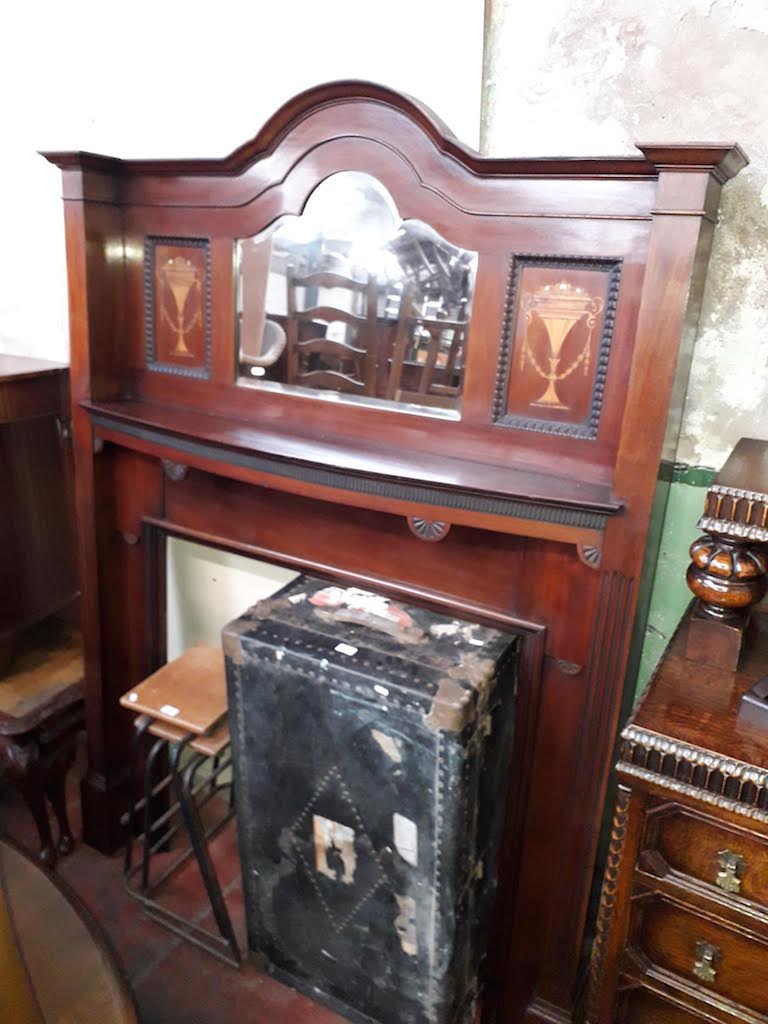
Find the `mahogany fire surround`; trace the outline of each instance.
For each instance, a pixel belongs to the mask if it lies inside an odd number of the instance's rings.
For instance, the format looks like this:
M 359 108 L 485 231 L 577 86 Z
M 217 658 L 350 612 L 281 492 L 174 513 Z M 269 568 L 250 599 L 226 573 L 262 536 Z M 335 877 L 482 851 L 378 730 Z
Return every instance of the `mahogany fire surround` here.
M 656 553 L 651 511 L 664 506 L 663 461 L 672 459 L 720 189 L 747 161 L 733 145 L 642 145 L 642 156 L 611 159 L 484 159 L 460 144 L 431 113 L 410 99 L 373 84 L 346 82 L 317 87 L 287 103 L 253 140 L 222 160 L 136 162 L 80 153 L 45 154 L 63 170 L 72 351 L 71 380 L 85 645 L 89 768 L 82 789 L 85 840 L 104 851 L 116 848 L 124 800 L 130 720 L 116 699 L 164 659 L 164 540 L 170 533 L 361 585 L 521 632 L 526 637 L 516 740 L 484 1018 L 500 1022 L 572 1021 L 579 1001 L 583 938 L 610 758 L 623 692 L 644 558 Z M 342 169 L 374 174 L 390 191 L 401 215 L 429 222 L 447 241 L 479 253 L 461 416 L 457 421 L 246 388 L 235 380 L 234 240 L 261 231 L 283 213 L 298 213 L 319 181 Z M 536 401 L 535 333 L 526 336 L 543 283 L 589 291 L 590 312 L 574 343 L 581 347 L 579 369 L 556 383 L 557 399 Z M 184 358 L 163 333 L 151 260 L 162 246 L 188 258 L 199 286 Z

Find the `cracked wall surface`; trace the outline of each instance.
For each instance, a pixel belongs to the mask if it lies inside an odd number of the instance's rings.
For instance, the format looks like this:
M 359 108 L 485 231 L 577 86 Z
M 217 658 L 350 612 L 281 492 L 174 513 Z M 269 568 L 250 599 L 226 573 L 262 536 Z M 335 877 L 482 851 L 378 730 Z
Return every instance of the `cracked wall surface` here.
M 768 0 L 673 0 L 664 4 L 643 0 L 547 0 L 523 7 L 512 0 L 488 0 L 482 138 L 482 150 L 489 155 L 616 155 L 636 152 L 633 142 L 739 141 L 752 164 L 725 187 L 710 265 L 678 451 L 678 461 L 719 467 L 740 436 L 768 438 L 768 37 Z

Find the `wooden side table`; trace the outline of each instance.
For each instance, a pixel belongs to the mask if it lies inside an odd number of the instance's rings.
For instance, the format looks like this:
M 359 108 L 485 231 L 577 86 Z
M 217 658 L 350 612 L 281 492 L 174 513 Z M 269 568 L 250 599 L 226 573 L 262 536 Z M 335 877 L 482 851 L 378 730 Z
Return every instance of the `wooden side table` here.
M 4 773 L 18 786 L 35 820 L 40 840 L 39 861 L 49 867 L 54 867 L 58 854 L 69 854 L 74 844 L 67 815 L 65 790 L 66 776 L 74 761 L 77 737 L 84 726 L 83 673 L 82 645 L 79 631 L 63 621 L 48 621 L 26 633 L 0 682 L 0 773 Z M 52 807 L 59 827 L 58 843 L 53 841 L 46 804 L 46 796 Z

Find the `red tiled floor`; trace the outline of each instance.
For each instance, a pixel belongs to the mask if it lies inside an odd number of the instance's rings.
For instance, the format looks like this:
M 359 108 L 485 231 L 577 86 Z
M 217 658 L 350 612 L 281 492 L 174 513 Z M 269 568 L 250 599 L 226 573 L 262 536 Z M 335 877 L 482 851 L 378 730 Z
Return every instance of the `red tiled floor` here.
M 184 941 L 149 919 L 137 902 L 124 893 L 121 855 L 106 858 L 79 842 L 73 854 L 60 862 L 58 872 L 71 884 L 107 932 L 132 984 L 139 1007 L 141 1024 L 222 1024 L 234 1021 L 250 1024 L 344 1024 L 341 1018 L 246 963 L 238 972 Z M 235 827 L 232 820 L 212 842 L 211 850 L 239 940 L 244 947 L 244 913 Z M 214 926 L 195 863 L 191 861 L 173 877 L 162 897 L 173 907 L 208 927 Z M 0 831 L 9 834 L 33 854 L 36 850 L 36 833 L 29 814 L 13 787 L 0 780 Z M 69 809 L 75 835 L 79 834 L 78 770 L 69 778 Z

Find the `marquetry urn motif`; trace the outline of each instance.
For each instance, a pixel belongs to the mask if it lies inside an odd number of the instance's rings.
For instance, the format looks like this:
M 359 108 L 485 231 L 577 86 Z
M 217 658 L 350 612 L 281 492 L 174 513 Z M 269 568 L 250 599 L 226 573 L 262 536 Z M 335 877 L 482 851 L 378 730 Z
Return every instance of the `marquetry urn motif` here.
M 162 301 L 164 297 L 161 291 L 161 315 L 164 321 L 176 335 L 176 342 L 171 352 L 173 356 L 191 357 L 192 353 L 186 343 L 186 335 L 201 323 L 201 306 L 199 300 L 200 284 L 200 273 L 189 258 L 179 255 L 167 259 L 156 271 L 160 283 L 173 298 L 172 313 L 168 303 Z M 187 315 L 188 306 L 192 308 Z
M 182 376 L 208 377 L 210 358 L 210 286 L 208 266 L 208 241 L 202 239 L 162 238 L 148 237 L 145 244 L 145 338 L 146 362 L 149 369 Z
M 545 391 L 532 405 L 567 410 L 571 407 L 563 402 L 558 393 L 557 385 L 581 367 L 584 377 L 589 373 L 592 339 L 598 315 L 605 304 L 602 297 L 589 295 L 586 290 L 562 279 L 555 285 L 547 284 L 535 292 L 523 294 L 522 305 L 525 312 L 526 330 L 520 352 L 520 366 L 523 370 L 529 362 L 536 373 L 546 385 Z M 573 329 L 583 321 L 586 328 L 583 340 L 570 360 L 563 360 L 563 344 Z M 546 354 L 539 358 L 531 341 L 530 326 L 537 317 L 546 331 Z

